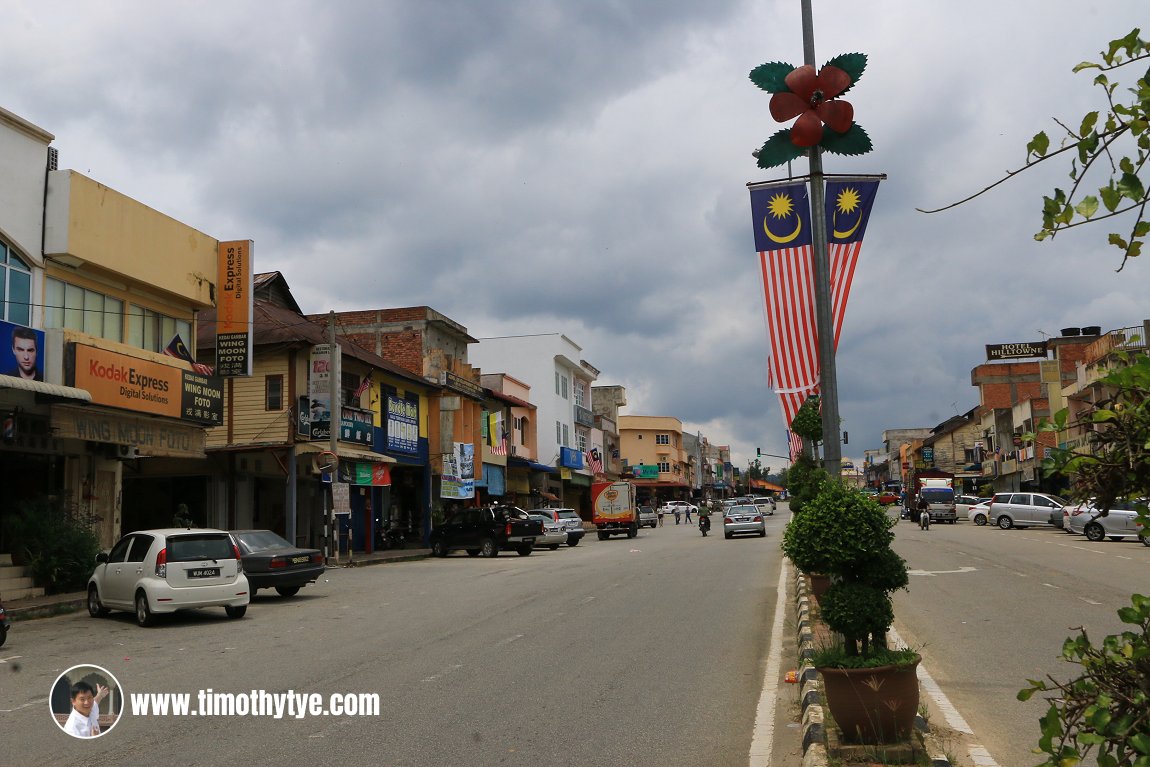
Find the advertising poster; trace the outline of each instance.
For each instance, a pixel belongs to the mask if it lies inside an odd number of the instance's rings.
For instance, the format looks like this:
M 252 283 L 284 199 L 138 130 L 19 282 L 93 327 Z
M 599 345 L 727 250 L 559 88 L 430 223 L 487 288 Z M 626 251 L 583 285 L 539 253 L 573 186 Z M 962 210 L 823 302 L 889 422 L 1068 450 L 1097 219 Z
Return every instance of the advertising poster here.
M 445 454 L 443 473 L 441 480 L 441 498 L 460 499 L 474 498 L 474 445 L 470 443 L 454 443 L 454 453 Z
M 44 333 L 32 328 L 3 321 L 0 321 L 0 374 L 28 380 L 43 381 Z
M 339 377 L 339 346 L 336 344 L 335 364 L 332 366 L 332 344 L 318 344 L 312 348 L 309 363 L 308 386 L 308 419 L 310 423 L 310 436 L 313 441 L 328 441 L 331 437 L 331 389 L 332 375 Z
M 219 242 L 217 257 L 218 272 L 217 295 L 217 317 L 216 374 L 226 377 L 251 375 L 252 361 L 253 281 L 254 274 L 251 260 L 253 242 L 249 240 Z

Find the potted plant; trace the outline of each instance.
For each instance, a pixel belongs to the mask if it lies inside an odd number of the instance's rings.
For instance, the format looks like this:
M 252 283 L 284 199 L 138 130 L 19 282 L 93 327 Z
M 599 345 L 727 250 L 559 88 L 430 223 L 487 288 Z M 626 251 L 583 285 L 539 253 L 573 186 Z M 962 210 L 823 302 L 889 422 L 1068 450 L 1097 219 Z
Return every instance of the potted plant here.
M 823 678 L 826 702 L 845 740 L 866 743 L 888 743 L 906 738 L 911 731 L 919 700 L 916 667 L 922 657 L 910 650 L 890 650 L 885 637 L 894 619 L 890 593 L 909 584 L 906 562 L 891 549 L 893 522 L 877 502 L 837 481 L 825 481 L 800 513 L 794 514 L 784 534 L 783 551 L 802 570 L 828 573 L 832 582 L 820 602 L 823 621 L 842 639 L 838 644 L 820 650 L 812 661 Z

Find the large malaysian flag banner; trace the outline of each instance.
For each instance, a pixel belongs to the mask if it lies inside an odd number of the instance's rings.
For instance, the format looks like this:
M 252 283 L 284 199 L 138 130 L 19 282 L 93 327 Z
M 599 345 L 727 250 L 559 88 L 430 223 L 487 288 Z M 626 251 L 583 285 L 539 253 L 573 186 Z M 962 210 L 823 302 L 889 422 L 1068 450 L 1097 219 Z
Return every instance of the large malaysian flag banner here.
M 787 428 L 804 401 L 819 390 L 818 334 L 814 296 L 814 270 L 810 207 L 805 181 L 790 180 L 751 185 L 750 190 L 756 249 L 760 262 L 769 346 L 768 379 L 778 397 Z M 832 314 L 837 349 L 848 299 L 865 230 L 880 178 L 833 179 L 827 183 L 825 211 L 829 255 Z

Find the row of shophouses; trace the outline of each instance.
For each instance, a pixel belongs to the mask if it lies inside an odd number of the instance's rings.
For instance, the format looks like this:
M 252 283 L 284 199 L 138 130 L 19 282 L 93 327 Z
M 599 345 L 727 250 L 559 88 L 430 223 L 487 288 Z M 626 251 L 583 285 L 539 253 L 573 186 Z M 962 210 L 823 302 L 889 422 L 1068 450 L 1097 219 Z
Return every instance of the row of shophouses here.
M 169 526 L 182 503 L 198 526 L 272 529 L 301 544 L 371 552 L 393 527 L 421 539 L 452 506 L 502 501 L 526 507 L 566 505 L 589 517 L 592 480 L 628 477 L 649 500 L 706 497 L 729 492 L 732 470 L 728 448 L 687 432 L 675 417 L 624 415 L 624 387 L 596 385 L 601 372 L 583 358 L 581 346 L 559 332 L 477 340 L 459 323 L 427 306 L 308 314 L 296 303 L 283 273 L 255 270 L 254 242 L 218 240 L 72 170 L 60 170 L 51 133 L 0 108 L 0 487 L 0 520 L 38 503 L 51 502 L 91 521 L 105 547 L 126 531 Z
M 864 461 L 867 484 L 877 487 L 890 486 L 913 487 L 916 476 L 953 476 L 956 489 L 969 494 L 987 495 L 1000 491 L 1027 490 L 1057 493 L 1067 488 L 1066 477 L 1045 477 L 1041 465 L 1053 449 L 1087 449 L 1088 427 L 1081 415 L 1110 395 L 1100 380 L 1109 368 L 1123 364 L 1128 355 L 1147 354 L 1150 320 L 1143 320 L 1141 325 L 1105 330 L 1100 326 L 1062 328 L 1061 335 L 1036 342 L 987 345 L 987 360 L 971 370 L 971 384 L 979 389 L 979 404 L 933 427 L 888 429 L 883 434 L 883 448 L 867 451 Z M 1068 428 L 1063 432 L 1037 431 L 1041 423 L 1066 408 Z

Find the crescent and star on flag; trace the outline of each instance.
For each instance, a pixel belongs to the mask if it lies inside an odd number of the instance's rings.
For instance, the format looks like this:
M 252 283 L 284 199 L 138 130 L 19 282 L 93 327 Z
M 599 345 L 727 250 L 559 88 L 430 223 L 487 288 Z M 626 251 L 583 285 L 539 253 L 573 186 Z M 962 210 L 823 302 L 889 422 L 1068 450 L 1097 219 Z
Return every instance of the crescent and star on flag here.
M 785 244 L 798 238 L 802 229 L 802 219 L 796 212 L 794 203 L 789 193 L 780 192 L 773 195 L 767 204 L 767 214 L 763 217 L 762 226 L 764 232 L 771 241 L 780 244 Z M 852 187 L 844 187 L 837 195 L 831 223 L 831 239 L 848 239 L 856 232 L 863 220 L 860 209 L 862 198 L 858 190 Z M 776 219 L 776 228 L 783 225 L 785 220 L 794 214 L 795 222 L 793 231 L 780 234 L 771 229 L 771 218 Z M 840 229 L 840 215 L 845 228 Z

